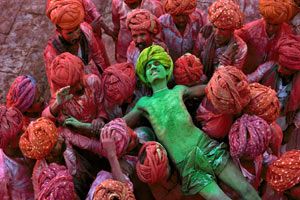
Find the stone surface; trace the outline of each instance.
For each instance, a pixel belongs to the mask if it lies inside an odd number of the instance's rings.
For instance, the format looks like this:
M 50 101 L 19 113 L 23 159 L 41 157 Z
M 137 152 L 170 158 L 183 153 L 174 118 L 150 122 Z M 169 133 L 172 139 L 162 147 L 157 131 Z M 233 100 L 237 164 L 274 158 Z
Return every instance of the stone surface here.
M 4 44 L 5 42 L 5 38 L 6 40 L 7 35 L 3 34 L 0 34 L 0 45 Z
M 0 78 L 1 76 L 0 81 L 0 103 L 2 104 L 6 104 L 6 97 L 11 84 L 12 84 L 14 80 L 17 76 L 18 75 L 6 73 L 2 72 L 0 72 Z
M 30 13 L 39 14 L 43 14 L 43 16 L 46 12 L 46 10 L 47 0 L 25 0 L 21 9 L 21 11 L 27 12 Z

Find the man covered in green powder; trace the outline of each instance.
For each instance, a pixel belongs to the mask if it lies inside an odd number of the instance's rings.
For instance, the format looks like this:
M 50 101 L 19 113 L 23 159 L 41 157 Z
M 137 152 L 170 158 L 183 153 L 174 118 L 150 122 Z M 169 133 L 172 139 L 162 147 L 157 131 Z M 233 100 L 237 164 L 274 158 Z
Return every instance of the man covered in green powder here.
M 212 140 L 204 133 L 194 125 L 190 116 L 184 104 L 184 100 L 195 96 L 200 97 L 205 95 L 205 85 L 199 85 L 189 88 L 179 84 L 172 89 L 167 89 L 167 83 L 172 74 L 173 68 L 172 60 L 162 47 L 154 45 L 143 50 L 138 59 L 136 69 L 137 74 L 144 84 L 152 88 L 154 94 L 150 97 L 142 97 L 137 103 L 134 109 L 124 117 L 129 127 L 134 127 L 141 117 L 147 117 L 152 126 L 160 143 L 166 148 L 171 159 L 179 171 L 182 178 L 182 192 L 186 195 L 192 195 L 198 193 L 207 199 L 220 199 L 225 200 L 230 199 L 219 187 L 216 182 L 216 176 L 240 194 L 244 199 L 255 200 L 260 198 L 255 190 L 246 180 L 230 158 L 229 154 L 226 150 L 225 144 Z

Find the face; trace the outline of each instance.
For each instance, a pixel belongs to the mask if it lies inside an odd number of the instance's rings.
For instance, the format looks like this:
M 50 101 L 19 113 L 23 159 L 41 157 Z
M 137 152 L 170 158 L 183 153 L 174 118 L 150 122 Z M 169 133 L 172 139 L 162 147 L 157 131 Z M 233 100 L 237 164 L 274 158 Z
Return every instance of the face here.
M 61 29 L 61 34 L 65 40 L 71 44 L 75 44 L 80 41 L 81 35 L 81 30 L 79 25 L 78 27 L 71 29 Z
M 176 26 L 180 29 L 185 29 L 186 25 L 188 22 L 188 15 L 172 15 L 173 20 Z
M 29 116 L 33 116 L 33 117 L 40 114 L 43 110 L 45 106 L 44 98 L 40 96 L 42 95 L 40 94 L 39 90 L 37 90 L 34 101 L 30 108 L 24 113 L 24 115 Z
M 150 33 L 146 30 L 131 30 L 132 37 L 134 42 L 135 42 L 136 47 L 141 51 L 146 48 L 152 45 L 152 34 Z
M 265 21 L 266 25 L 266 31 L 269 37 L 270 37 L 275 34 L 278 33 L 281 27 L 281 24 L 273 24 L 266 22 Z
M 70 87 L 70 91 L 69 93 L 74 95 L 75 96 L 80 96 L 84 94 L 84 90 L 85 88 L 83 84 L 84 83 L 78 82 L 77 83 L 73 85 Z
M 216 43 L 219 45 L 226 44 L 231 38 L 233 34 L 234 30 L 235 29 L 224 29 L 218 28 L 215 26 L 213 26 L 213 30 L 215 37 Z
M 156 61 L 152 60 L 153 61 L 148 62 L 146 68 L 146 76 L 147 80 L 150 84 L 153 83 L 154 80 L 161 79 L 166 79 L 167 75 L 168 75 L 168 71 L 167 70 L 163 65 Z

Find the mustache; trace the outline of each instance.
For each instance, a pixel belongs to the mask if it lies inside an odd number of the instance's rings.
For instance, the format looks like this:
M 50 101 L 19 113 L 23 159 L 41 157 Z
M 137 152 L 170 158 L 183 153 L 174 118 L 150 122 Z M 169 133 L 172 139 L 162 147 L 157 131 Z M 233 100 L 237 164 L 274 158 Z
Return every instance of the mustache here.
M 138 48 L 144 48 L 148 45 L 144 42 L 140 42 L 142 43 L 136 43 L 135 47 L 136 46 Z

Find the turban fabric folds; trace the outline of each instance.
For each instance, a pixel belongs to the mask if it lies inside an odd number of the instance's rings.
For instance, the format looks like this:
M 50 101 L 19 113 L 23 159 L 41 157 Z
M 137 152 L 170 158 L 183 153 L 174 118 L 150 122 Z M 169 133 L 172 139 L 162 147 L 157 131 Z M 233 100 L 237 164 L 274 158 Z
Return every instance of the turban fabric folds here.
M 267 183 L 276 191 L 280 193 L 281 193 L 291 188 L 297 184 L 300 183 L 300 151 L 298 150 L 293 150 L 283 154 L 279 159 L 271 163 L 268 169 L 267 174 Z
M 116 180 L 108 179 L 107 179 L 97 186 L 94 193 L 93 200 L 111 200 L 115 199 L 124 200 L 135 200 L 135 196 L 134 195 L 127 184 L 121 182 Z
M 255 115 L 251 116 L 247 114 L 243 114 L 241 118 L 237 119 L 232 126 L 229 135 L 230 152 L 233 158 L 240 158 L 248 160 L 252 160 L 263 153 L 268 145 L 271 138 L 271 130 L 270 126 L 266 121 L 259 117 Z
M 104 96 L 105 100 L 111 104 L 113 104 L 122 105 L 124 101 L 130 97 L 133 93 L 135 89 L 136 76 L 135 75 L 135 70 L 134 66 L 130 63 L 120 63 L 109 67 L 105 69 L 102 76 L 103 86 Z
M 216 26 L 217 28 L 224 29 L 237 29 L 241 28 L 244 22 L 244 15 L 237 4 L 232 0 L 217 0 L 209 7 L 208 11 L 208 15 L 210 22 Z
M 23 122 L 22 119 L 23 118 L 22 114 L 17 108 L 13 107 L 7 107 L 3 105 L 0 104 L 0 148 L 5 148 L 11 140 L 15 138 L 20 132 L 22 129 Z
M 173 70 L 173 62 L 171 58 L 168 54 L 163 48 L 163 47 L 157 45 L 153 45 L 149 47 L 144 49 L 141 53 L 137 61 L 136 68 L 136 72 L 139 77 L 143 83 L 150 87 L 146 77 L 146 67 L 147 63 L 153 60 L 157 61 L 158 62 L 164 66 L 165 68 L 169 68 L 169 73 L 167 77 L 167 81 L 168 80 L 171 78 Z
M 194 12 L 196 8 L 197 2 L 196 0 L 190 0 L 186 1 L 182 0 L 163 0 L 163 4 L 165 11 L 171 15 L 189 15 Z
M 174 76 L 176 84 L 182 85 L 191 86 L 198 84 L 200 81 L 200 79 L 203 74 L 203 66 L 199 58 L 191 54 L 187 53 L 179 58 L 175 63 L 174 70 Z
M 12 106 L 17 108 L 23 113 L 29 109 L 34 102 L 36 93 L 37 92 L 37 88 L 35 80 L 30 76 L 28 75 L 21 75 L 16 78 L 14 82 L 11 86 L 8 93 L 7 100 L 7 106 Z
M 167 153 L 164 147 L 159 143 L 154 141 L 150 141 L 143 144 L 138 156 L 137 171 L 138 176 L 141 181 L 143 182 L 152 184 L 157 183 L 162 183 L 166 182 L 167 179 L 169 174 L 168 173 L 168 160 Z
M 47 168 L 43 169 L 40 174 L 38 180 L 38 196 L 37 200 L 45 200 L 43 199 L 52 200 L 63 199 L 67 200 L 71 200 L 75 199 L 76 194 L 74 189 L 73 178 L 65 166 L 62 166 L 55 163 L 51 163 Z
M 128 12 L 126 23 L 127 28 L 131 31 L 132 30 L 146 30 L 155 35 L 159 33 L 161 28 L 160 29 L 160 24 L 157 18 L 157 17 L 152 14 L 147 10 L 143 9 L 136 9 L 129 13 Z
M 55 125 L 50 119 L 43 117 L 42 117 L 34 121 L 32 121 L 27 128 L 27 130 L 22 135 L 19 142 L 19 145 L 22 152 L 26 157 L 33 159 L 41 159 L 46 157 L 52 150 L 56 144 L 58 138 L 58 134 L 57 129 Z
M 260 13 L 267 22 L 271 24 L 281 24 L 288 21 L 289 20 L 294 16 L 297 8 L 295 5 L 293 0 L 259 0 L 259 9 Z
M 111 121 L 104 126 L 101 131 L 101 134 L 104 134 L 104 132 L 108 132 L 108 133 L 113 135 L 114 141 L 115 139 L 117 157 L 119 158 L 125 154 L 130 141 L 130 133 L 126 123 L 125 120 L 121 119 L 122 118 L 118 118 Z
M 217 111 L 221 113 L 228 114 L 239 114 L 245 106 L 249 103 L 250 99 L 250 91 L 247 78 L 242 71 L 233 66 L 224 66 L 226 67 L 221 66 L 216 70 L 206 88 L 206 93 L 209 100 Z
M 66 52 L 59 55 L 55 58 L 51 64 L 50 68 L 50 72 L 51 88 L 54 92 L 58 91 L 59 89 L 69 85 L 71 86 L 82 80 L 84 75 L 84 68 L 85 68 L 84 64 L 80 58 L 71 54 L 67 52 Z
M 250 93 L 251 99 L 248 105 L 245 107 L 244 112 L 250 115 L 255 115 L 260 117 L 269 123 L 269 124 L 273 122 L 278 118 L 280 110 L 279 100 L 278 99 L 276 91 L 272 89 L 269 87 L 262 85 L 258 83 L 251 83 L 253 84 L 249 84 L 250 89 Z
M 63 29 L 71 29 L 75 28 L 80 25 L 80 24 L 83 20 L 84 19 L 85 13 L 83 6 L 81 2 L 77 0 L 51 0 L 48 7 L 47 11 L 47 15 L 50 20 L 51 20 L 53 24 L 57 25 Z

